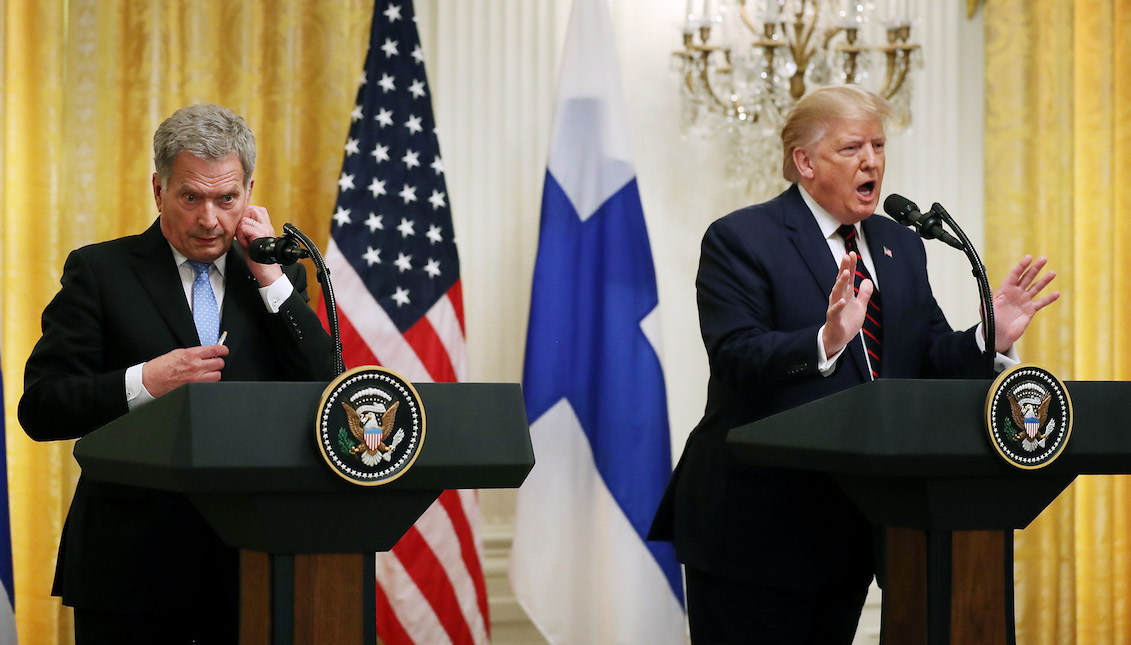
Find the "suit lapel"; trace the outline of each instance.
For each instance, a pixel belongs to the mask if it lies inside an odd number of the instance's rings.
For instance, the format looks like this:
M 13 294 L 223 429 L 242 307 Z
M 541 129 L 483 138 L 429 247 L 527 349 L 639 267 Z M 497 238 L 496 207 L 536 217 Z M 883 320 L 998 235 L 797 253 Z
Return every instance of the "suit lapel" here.
M 133 260 L 133 271 L 158 312 L 167 324 L 177 343 L 182 346 L 200 345 L 190 308 L 185 297 L 179 274 L 167 241 L 160 232 L 159 220 L 137 238 Z
M 888 312 L 903 311 L 902 299 L 906 297 L 908 292 L 908 272 L 901 269 L 895 253 L 898 244 L 896 239 L 890 235 L 895 230 L 879 226 L 876 220 L 881 215 L 874 215 L 862 222 L 864 233 L 881 290 L 884 310 L 881 314 L 881 321 L 884 337 L 891 341 L 899 332 L 898 327 L 890 317 Z M 896 343 L 885 343 L 894 346 Z
M 823 236 L 815 219 L 802 198 L 795 184 L 786 193 L 786 203 L 783 212 L 783 223 L 790 232 L 790 238 L 803 262 L 827 299 L 834 285 L 837 273 L 837 264 L 833 259 L 828 247 L 828 243 Z
M 879 319 L 883 327 L 883 344 L 889 347 L 898 347 L 901 329 L 895 317 L 895 312 L 904 310 L 912 288 L 912 274 L 908 273 L 905 265 L 900 265 L 898 229 L 892 226 L 879 226 L 879 215 L 873 215 L 863 222 L 864 236 L 867 240 L 867 248 L 872 254 L 872 261 L 883 295 L 883 310 Z
M 264 305 L 258 291 L 258 283 L 247 267 L 241 247 L 235 242 L 227 256 L 225 275 L 225 292 L 223 308 L 221 316 L 221 332 L 228 331 L 226 345 L 230 348 L 229 359 L 236 356 L 236 352 L 251 332 L 251 321 L 255 311 L 264 309 Z

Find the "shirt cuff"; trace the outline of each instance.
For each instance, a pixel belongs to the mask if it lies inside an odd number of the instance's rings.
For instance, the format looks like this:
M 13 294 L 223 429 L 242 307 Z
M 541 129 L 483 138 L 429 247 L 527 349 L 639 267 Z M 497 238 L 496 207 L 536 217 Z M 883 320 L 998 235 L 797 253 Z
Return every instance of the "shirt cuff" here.
M 996 353 L 994 361 L 994 369 L 995 373 L 999 373 L 1011 367 L 1020 363 L 1020 360 L 1015 345 L 1013 345 L 1004 353 Z M 975 331 L 975 341 L 979 352 L 984 354 L 986 348 L 984 338 L 984 332 L 982 323 L 979 323 Z
M 260 287 L 258 291 L 266 307 L 270 313 L 278 313 L 283 303 L 292 295 L 294 288 L 287 275 L 283 275 L 267 287 Z
M 146 389 L 143 384 L 143 367 L 145 363 L 141 363 L 128 368 L 125 373 L 125 390 L 128 409 L 132 411 L 138 407 L 156 399 Z
M 817 367 L 822 376 L 829 376 L 834 372 L 838 359 L 843 353 L 847 346 L 839 351 L 831 357 L 826 356 L 826 351 L 823 342 L 823 331 L 826 325 L 822 325 L 817 334 L 818 365 Z

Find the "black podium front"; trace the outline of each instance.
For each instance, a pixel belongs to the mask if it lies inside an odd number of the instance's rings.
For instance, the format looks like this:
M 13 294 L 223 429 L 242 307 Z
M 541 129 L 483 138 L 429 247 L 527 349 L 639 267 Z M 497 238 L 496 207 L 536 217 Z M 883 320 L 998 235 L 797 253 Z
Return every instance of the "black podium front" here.
M 738 463 L 829 473 L 872 522 L 887 527 L 887 568 L 883 602 L 884 643 L 1014 644 L 1012 530 L 1024 528 L 1080 474 L 1121 474 L 1131 472 L 1131 435 L 1122 430 L 1117 404 L 1131 398 L 1131 382 L 1066 382 L 1072 400 L 1074 420 L 1071 438 L 1058 459 L 1040 470 L 1020 470 L 1006 463 L 994 451 L 985 431 L 985 402 L 990 380 L 907 380 L 881 379 L 732 430 L 727 440 Z M 859 413 L 850 417 L 842 413 L 847 408 Z
M 315 425 L 317 409 L 326 384 L 320 383 L 190 383 L 78 440 L 74 454 L 85 476 L 96 480 L 182 493 L 188 497 L 227 544 L 241 549 L 242 643 L 372 642 L 373 586 L 365 571 L 365 554 L 390 549 L 445 489 L 519 487 L 535 461 L 520 388 L 517 384 L 442 383 L 416 385 L 428 421 L 423 446 L 415 464 L 399 479 L 379 487 L 359 487 L 339 477 L 324 462 L 317 447 Z

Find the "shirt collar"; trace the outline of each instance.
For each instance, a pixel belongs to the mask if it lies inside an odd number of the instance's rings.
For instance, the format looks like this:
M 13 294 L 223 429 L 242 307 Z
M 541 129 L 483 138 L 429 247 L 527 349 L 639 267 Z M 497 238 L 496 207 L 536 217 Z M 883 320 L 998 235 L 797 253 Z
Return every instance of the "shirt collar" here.
M 213 266 L 215 267 L 222 277 L 225 275 L 227 252 L 213 261 Z M 169 248 L 170 248 L 174 257 L 176 266 L 180 267 L 188 261 L 188 258 L 179 252 L 176 248 L 169 244 Z
M 798 183 L 799 191 L 805 203 L 809 208 L 820 229 L 822 234 L 826 240 L 836 236 L 841 223 L 837 220 L 815 201 L 813 197 Z M 857 226 L 858 234 L 861 229 Z

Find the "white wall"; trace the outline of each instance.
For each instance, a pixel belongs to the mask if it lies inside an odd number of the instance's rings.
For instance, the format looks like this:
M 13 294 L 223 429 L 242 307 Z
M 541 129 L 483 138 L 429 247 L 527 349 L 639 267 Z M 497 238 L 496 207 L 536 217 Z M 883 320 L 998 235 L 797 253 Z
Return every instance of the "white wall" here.
M 520 381 L 540 204 L 561 47 L 570 6 L 569 0 L 416 0 L 416 8 L 425 49 L 461 257 L 472 381 Z M 703 410 L 708 370 L 698 331 L 694 287 L 700 237 L 710 221 L 747 202 L 728 187 L 723 167 L 725 152 L 719 143 L 682 139 L 679 133 L 679 96 L 669 56 L 680 44 L 679 28 L 686 0 L 610 0 L 621 60 L 638 180 L 656 262 L 663 326 L 662 358 L 665 366 L 675 456 Z M 913 128 L 889 142 L 884 193 L 899 192 L 925 207 L 935 200 L 943 204 L 978 245 L 982 239 L 982 32 L 980 20 L 966 21 L 963 1 L 911 0 L 921 19 L 912 32 L 924 49 L 925 68 L 914 76 Z M 497 643 L 539 642 L 509 597 L 504 573 L 513 504 L 513 491 L 485 491 L 482 497 L 487 540 L 489 588 Z M 933 280 L 937 297 L 955 327 L 972 325 L 977 319 L 976 291 L 963 255 L 935 242 L 929 245 Z M 875 642 L 876 609 L 865 615 L 861 642 Z

